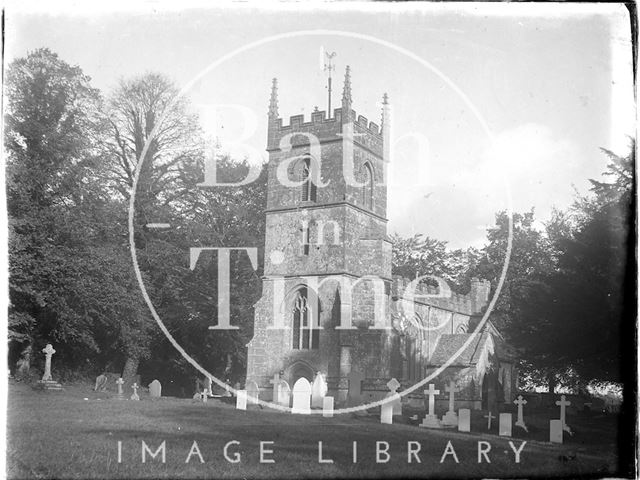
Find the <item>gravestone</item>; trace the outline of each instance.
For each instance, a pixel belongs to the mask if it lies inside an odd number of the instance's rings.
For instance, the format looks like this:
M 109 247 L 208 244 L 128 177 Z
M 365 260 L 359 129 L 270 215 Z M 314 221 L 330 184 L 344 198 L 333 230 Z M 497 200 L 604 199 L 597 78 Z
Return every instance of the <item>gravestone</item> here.
M 156 379 L 155 379 L 148 385 L 149 389 L 150 397 L 155 398 L 160 398 L 161 396 L 161 386 L 160 382 Z
M 62 390 L 62 386 L 57 382 L 52 379 L 51 370 L 51 361 L 52 355 L 56 353 L 51 344 L 47 344 L 45 348 L 41 351 L 45 354 L 45 370 L 42 379 L 39 383 L 41 388 L 45 390 Z
M 278 389 L 278 404 L 285 407 L 290 407 L 291 401 L 291 389 L 288 383 L 284 380 L 280 380 L 280 383 Z
M 487 413 L 489 414 L 483 417 L 488 419 L 487 428 L 487 430 L 491 430 L 492 423 L 492 419 L 496 418 L 497 417 L 493 416 L 491 411 L 490 411 Z
M 236 409 L 242 410 L 246 410 L 247 406 L 247 394 L 246 390 L 237 390 L 236 393 L 237 394 L 236 401 Z
M 301 376 L 295 383 L 292 392 L 293 396 L 292 413 L 295 414 L 310 414 L 311 396 L 311 386 L 307 379 Z
M 252 381 L 247 381 L 245 387 L 247 395 L 247 405 L 257 405 L 259 398 L 260 390 L 256 382 Z
M 459 414 L 458 423 L 458 431 L 463 432 L 470 432 L 470 427 L 471 413 L 470 409 L 460 408 L 458 414 Z
M 323 400 L 323 417 L 327 418 L 331 418 L 333 417 L 334 405 L 334 397 L 326 396 Z
M 561 394 L 561 400 L 554 403 L 560 407 L 560 420 L 562 423 L 562 429 L 571 435 L 574 435 L 570 427 L 566 423 L 566 407 L 572 404 L 571 402 L 566 400 L 566 396 Z
M 45 354 L 45 370 L 42 379 L 43 382 L 48 381 L 52 381 L 51 369 L 51 365 L 52 355 L 56 353 L 51 344 L 47 344 L 45 348 L 41 351 Z
M 326 395 L 327 391 L 327 384 L 324 376 L 321 372 L 317 372 L 316 376 L 313 382 L 312 387 L 311 396 L 312 394 L 311 405 L 314 408 L 323 408 L 323 399 Z
M 16 365 L 17 369 L 16 376 L 28 376 L 30 369 L 31 358 L 32 352 L 32 345 L 27 345 L 27 347 L 21 352 L 21 356 Z
M 454 427 L 458 425 L 458 418 L 454 408 L 454 394 L 460 390 L 456 388 L 456 385 L 454 381 L 450 381 L 449 385 L 445 387 L 445 391 L 449 393 L 449 408 L 442 420 L 442 424 L 446 426 L 452 426 Z
M 523 398 L 520 394 L 513 403 L 516 404 L 518 409 L 517 414 L 517 420 L 515 424 L 517 426 L 524 429 L 527 433 L 529 431 L 524 421 L 523 416 L 523 406 L 528 403 Z
M 280 375 L 279 373 L 275 373 L 273 379 L 269 380 L 269 383 L 273 385 L 272 392 L 272 403 L 277 404 L 279 404 L 279 397 L 280 379 Z
M 381 405 L 381 412 L 380 423 L 385 424 L 392 424 L 393 422 L 393 405 L 390 403 L 385 403 Z
M 347 377 L 348 379 L 348 391 L 347 402 L 349 406 L 356 406 L 362 404 L 362 382 L 365 378 L 363 374 L 356 370 L 352 370 Z
M 95 386 L 94 387 L 94 391 L 106 391 L 107 381 L 108 383 L 108 378 L 106 375 L 102 374 L 97 377 L 96 378 Z
M 393 409 L 392 414 L 402 416 L 402 407 L 401 396 L 397 393 L 397 389 L 402 385 L 394 378 L 393 378 L 387 383 L 387 387 L 391 390 L 386 396 L 387 399 L 391 398 L 390 404 L 392 405 Z
M 563 444 L 563 430 L 562 421 L 558 419 L 554 420 L 550 420 L 550 442 L 554 443 L 558 443 Z
M 138 387 L 137 383 L 135 383 L 130 387 L 133 389 L 133 393 L 130 398 L 132 400 L 139 401 L 140 399 L 138 395 L 137 391 L 139 387 Z
M 499 436 L 512 436 L 512 413 L 499 413 Z
M 434 384 L 429 384 L 429 389 L 424 391 L 425 395 L 428 395 L 428 413 L 425 417 L 422 422 L 419 426 L 427 428 L 443 428 L 439 420 L 435 414 L 435 396 L 441 392 L 435 389 Z
M 124 381 L 121 377 L 115 382 L 117 386 L 117 394 L 116 398 L 119 400 L 121 400 L 124 398 L 123 393 L 123 387 Z

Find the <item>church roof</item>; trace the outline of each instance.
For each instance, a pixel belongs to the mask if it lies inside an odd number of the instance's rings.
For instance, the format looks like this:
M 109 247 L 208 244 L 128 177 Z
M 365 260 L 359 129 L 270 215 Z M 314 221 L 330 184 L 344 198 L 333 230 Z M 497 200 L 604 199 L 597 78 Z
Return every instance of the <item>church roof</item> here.
M 452 362 L 451 366 L 469 366 L 476 365 L 481 359 L 484 345 L 491 341 L 492 351 L 500 360 L 509 362 L 517 358 L 517 352 L 498 335 L 496 335 L 486 327 L 484 331 L 476 336 L 462 353 Z M 442 365 L 456 353 L 473 334 L 442 334 L 438 340 L 433 353 L 429 361 L 430 365 Z
M 442 365 L 456 353 L 473 334 L 442 334 L 439 339 L 429 362 L 432 365 Z M 478 334 L 462 353 L 452 362 L 451 366 L 468 366 L 477 364 L 480 358 L 484 344 L 488 341 L 490 335 L 487 331 Z

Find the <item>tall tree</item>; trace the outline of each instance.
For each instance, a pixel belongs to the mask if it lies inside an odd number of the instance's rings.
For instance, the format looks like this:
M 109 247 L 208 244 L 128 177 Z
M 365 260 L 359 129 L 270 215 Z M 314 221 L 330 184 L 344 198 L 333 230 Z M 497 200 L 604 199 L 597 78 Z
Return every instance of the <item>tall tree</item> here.
M 609 182 L 592 180 L 591 195 L 579 198 L 573 208 L 574 223 L 568 234 L 558 236 L 554 246 L 559 252 L 557 273 L 552 277 L 553 299 L 553 308 L 550 315 L 556 325 L 561 338 L 572 341 L 563 348 L 565 360 L 585 379 L 620 381 L 623 333 L 634 320 L 633 310 L 629 308 L 629 291 L 625 289 L 626 282 L 633 281 L 633 275 L 629 276 L 629 272 L 634 270 L 634 262 L 630 260 L 634 215 L 633 211 L 634 149 L 632 145 L 632 152 L 624 158 L 604 150 L 610 161 L 604 174 L 613 180 Z
M 10 337 L 20 342 L 40 344 L 50 341 L 63 345 L 58 356 L 61 362 L 70 366 L 88 363 L 93 366 L 97 355 L 116 346 L 121 338 L 118 331 L 136 321 L 141 311 L 141 303 L 130 295 L 133 279 L 122 267 L 122 257 L 112 243 L 118 240 L 110 221 L 113 217 L 109 197 L 98 180 L 101 174 L 100 132 L 103 125 L 99 115 L 101 99 L 98 91 L 91 87 L 89 78 L 77 67 L 69 65 L 48 49 L 39 49 L 11 63 L 7 72 L 7 98 L 5 140 L 7 154 L 7 195 L 9 222 L 9 246 L 10 298 L 9 325 Z
M 178 96 L 179 90 L 169 79 L 159 73 L 149 73 L 129 79 L 123 79 L 108 99 L 108 134 L 105 144 L 109 162 L 108 186 L 125 201 L 130 200 L 136 169 L 141 166 L 136 194 L 135 215 L 135 234 L 139 268 L 146 273 L 152 296 L 163 290 L 168 268 L 174 263 L 159 264 L 157 248 L 164 243 L 162 234 L 146 230 L 145 224 L 159 221 L 177 224 L 175 202 L 188 193 L 190 187 L 195 186 L 194 167 L 202 156 L 202 141 L 197 116 L 192 112 L 187 98 Z M 131 332 L 132 340 L 128 345 L 123 377 L 128 380 L 136 374 L 141 359 L 147 356 L 151 340 L 146 330 L 154 326 L 151 322 L 147 327 Z M 124 223 L 128 207 L 125 203 L 122 213 Z

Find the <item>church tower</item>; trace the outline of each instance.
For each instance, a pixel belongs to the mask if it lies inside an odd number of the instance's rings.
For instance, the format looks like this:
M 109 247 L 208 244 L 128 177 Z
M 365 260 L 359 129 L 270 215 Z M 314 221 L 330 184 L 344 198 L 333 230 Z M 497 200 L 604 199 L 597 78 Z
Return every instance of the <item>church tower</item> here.
M 263 390 L 270 391 L 269 380 L 278 372 L 291 385 L 301 376 L 311 381 L 316 372 L 322 372 L 327 380 L 330 393 L 344 400 L 347 386 L 346 379 L 354 363 L 369 376 L 389 378 L 390 372 L 383 371 L 391 362 L 380 359 L 381 344 L 387 336 L 386 330 L 372 328 L 377 314 L 388 318 L 391 277 L 391 245 L 387 237 L 387 197 L 385 160 L 389 142 L 389 110 L 386 94 L 383 100 L 383 115 L 381 128 L 352 109 L 351 73 L 348 66 L 345 73 L 341 106 L 330 112 L 315 110 L 307 122 L 302 115 L 291 116 L 287 126 L 278 115 L 278 81 L 273 79 L 268 114 L 267 149 L 269 153 L 263 295 L 255 306 L 254 336 L 248 350 L 247 381 L 255 381 Z M 363 280 L 368 276 L 377 276 L 376 282 Z

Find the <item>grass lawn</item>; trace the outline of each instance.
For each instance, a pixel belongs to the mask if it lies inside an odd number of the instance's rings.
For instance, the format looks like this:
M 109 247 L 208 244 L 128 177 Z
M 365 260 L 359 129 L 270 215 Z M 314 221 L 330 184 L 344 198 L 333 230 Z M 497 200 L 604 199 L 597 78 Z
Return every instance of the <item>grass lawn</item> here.
M 530 434 L 514 431 L 515 438 L 509 439 L 486 432 L 486 422 L 478 412 L 473 421 L 473 429 L 482 431 L 464 434 L 448 430 L 427 430 L 408 424 L 381 425 L 376 417 L 358 417 L 343 415 L 330 419 L 315 415 L 303 416 L 258 409 L 239 411 L 224 402 L 212 401 L 204 404 L 184 399 L 164 398 L 153 401 L 144 395 L 139 402 L 114 400 L 111 393 L 94 393 L 90 386 L 67 386 L 63 392 L 41 392 L 22 384 L 10 383 L 9 390 L 7 465 L 9 478 L 267 478 L 458 477 L 573 477 L 585 475 L 613 476 L 616 469 L 615 416 L 567 418 L 577 433 L 562 445 L 553 445 L 544 441 L 549 431 L 541 426 L 549 419 L 543 415 L 531 416 L 533 430 Z M 142 464 L 142 441 L 154 452 L 165 441 L 165 462 L 146 454 L 146 462 Z M 376 442 L 388 442 L 388 463 L 376 463 Z M 478 442 L 488 442 L 491 448 L 487 455 L 491 463 L 478 463 Z M 232 460 L 239 454 L 239 463 L 230 463 L 224 456 L 224 445 L 232 441 L 227 453 Z M 334 463 L 319 463 L 318 442 L 323 442 L 323 459 L 331 459 Z M 259 442 L 274 442 L 263 446 L 263 458 L 275 463 L 261 463 Z M 517 450 L 526 439 L 517 464 L 510 439 Z M 408 443 L 414 450 L 421 449 L 408 464 Z M 196 441 L 204 463 L 195 452 L 185 462 Z M 353 462 L 353 442 L 357 442 L 357 461 Z M 121 442 L 121 463 L 118 462 L 118 442 Z M 448 455 L 441 461 L 449 443 Z

